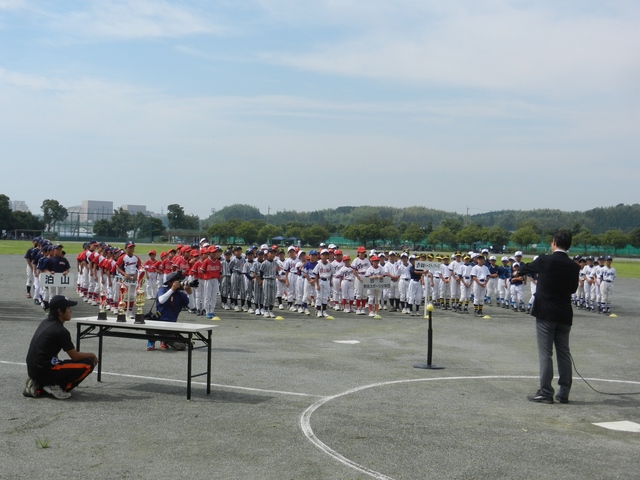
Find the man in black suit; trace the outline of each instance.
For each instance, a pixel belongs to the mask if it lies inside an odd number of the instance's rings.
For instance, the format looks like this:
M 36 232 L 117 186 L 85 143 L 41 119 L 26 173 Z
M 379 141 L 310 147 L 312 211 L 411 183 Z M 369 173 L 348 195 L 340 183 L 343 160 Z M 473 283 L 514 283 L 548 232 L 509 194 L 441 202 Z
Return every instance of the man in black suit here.
M 567 403 L 572 382 L 572 364 L 569 346 L 569 338 L 573 316 L 571 296 L 577 289 L 580 268 L 566 253 L 571 245 L 572 239 L 571 233 L 563 229 L 554 234 L 551 243 L 552 255 L 539 256 L 535 261 L 521 267 L 519 271 L 519 275 L 537 274 L 538 278 L 537 290 L 531 314 L 536 318 L 537 341 L 540 367 L 540 386 L 536 394 L 527 397 L 530 401 L 550 404 L 554 403 L 554 389 L 551 384 L 553 377 L 553 348 L 555 344 L 559 378 L 559 389 L 555 398 L 561 403 Z

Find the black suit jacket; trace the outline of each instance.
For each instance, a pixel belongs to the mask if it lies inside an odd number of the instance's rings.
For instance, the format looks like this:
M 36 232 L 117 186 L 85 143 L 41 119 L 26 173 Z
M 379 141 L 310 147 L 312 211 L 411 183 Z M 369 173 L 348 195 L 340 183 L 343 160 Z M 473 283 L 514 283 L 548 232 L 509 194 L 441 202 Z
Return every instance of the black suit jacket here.
M 571 295 L 577 290 L 579 278 L 580 267 L 563 252 L 557 251 L 550 255 L 542 255 L 532 262 L 519 268 L 519 274 L 538 273 L 538 280 L 534 303 L 531 314 L 538 319 L 551 321 L 568 325 L 572 325 L 573 311 L 571 300 Z

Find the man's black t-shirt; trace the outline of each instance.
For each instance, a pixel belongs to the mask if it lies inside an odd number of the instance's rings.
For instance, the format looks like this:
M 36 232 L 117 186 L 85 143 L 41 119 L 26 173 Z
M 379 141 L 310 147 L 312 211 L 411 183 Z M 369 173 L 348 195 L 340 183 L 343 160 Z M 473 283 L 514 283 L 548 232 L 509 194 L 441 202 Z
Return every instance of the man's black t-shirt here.
M 74 349 L 70 333 L 58 319 L 45 318 L 40 324 L 35 332 L 30 344 L 26 360 L 29 377 L 37 381 L 48 373 L 52 366 L 52 359 L 56 358 L 61 350 L 68 351 Z

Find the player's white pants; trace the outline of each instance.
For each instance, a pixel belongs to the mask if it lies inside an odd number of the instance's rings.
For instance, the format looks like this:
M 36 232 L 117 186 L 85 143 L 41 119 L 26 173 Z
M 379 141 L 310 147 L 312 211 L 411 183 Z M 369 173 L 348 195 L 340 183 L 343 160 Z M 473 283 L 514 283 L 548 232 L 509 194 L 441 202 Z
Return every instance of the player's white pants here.
M 399 299 L 400 297 L 400 291 L 399 287 L 400 283 L 404 280 L 400 279 L 396 281 L 391 281 L 391 286 L 388 290 L 387 288 L 388 294 L 388 298 L 391 299 Z
M 158 288 L 157 284 L 158 282 L 158 272 L 147 272 L 147 281 L 145 287 L 146 291 L 146 295 L 148 299 L 155 298 L 157 294 Z
M 503 303 L 507 303 L 509 302 L 510 294 L 510 287 L 506 284 L 505 283 L 504 279 L 499 279 L 498 282 L 498 297 L 503 300 L 502 301 Z
M 356 300 L 360 300 L 364 299 L 364 289 L 362 281 L 355 278 L 354 281 L 354 292 L 355 298 Z
M 409 283 L 409 296 L 408 303 L 412 305 L 420 305 L 422 301 L 422 297 L 423 291 L 422 285 L 419 281 L 411 279 Z
M 214 314 L 215 310 L 216 302 L 220 284 L 219 279 L 216 278 L 212 279 L 203 280 L 204 298 L 203 307 L 207 314 Z
M 409 293 L 410 279 L 404 278 L 400 278 L 399 281 L 399 297 L 401 302 L 408 302 L 409 297 Z
M 279 274 L 276 278 L 276 299 L 284 297 L 286 284 L 285 286 L 285 277 Z
M 288 275 L 289 287 L 285 290 L 287 290 L 287 301 L 296 304 L 296 294 L 297 284 L 299 277 L 298 275 L 291 272 L 290 271 Z
M 331 297 L 333 301 L 337 304 L 340 304 L 342 299 L 341 290 L 341 282 L 340 278 L 337 278 L 333 277 L 332 280 L 332 292 Z
M 487 281 L 486 295 L 490 303 L 493 299 L 497 299 L 500 295 L 498 285 L 500 280 L 496 277 L 492 277 Z
M 309 280 L 305 279 L 304 283 L 303 292 L 302 303 L 306 303 L 308 305 L 312 304 L 311 299 L 311 298 L 315 296 L 315 285 L 312 285 Z
M 468 286 L 467 287 L 463 281 L 461 281 L 459 285 L 460 285 L 460 303 L 467 302 L 467 304 L 470 300 L 470 296 L 472 291 L 472 287 L 473 283 L 472 283 Z
M 520 284 L 521 285 L 511 285 L 510 290 L 511 301 L 514 307 L 517 308 L 524 303 L 524 285 Z
M 474 300 L 473 304 L 477 306 L 484 306 L 485 297 L 488 289 L 484 286 L 482 286 L 476 282 L 473 282 L 472 288 L 474 296 Z
M 331 291 L 331 280 L 329 279 L 325 280 L 317 279 L 317 287 L 316 294 L 315 303 L 316 307 L 320 307 L 328 304 L 329 299 Z
M 449 285 L 451 298 L 454 299 L 460 298 L 461 292 L 461 282 L 456 281 L 456 279 L 452 277 L 451 278 Z
M 611 304 L 613 291 L 613 282 L 608 282 L 603 280 L 600 287 L 601 295 L 601 302 L 604 306 L 608 306 Z
M 349 304 L 353 301 L 354 297 L 354 284 L 353 280 L 343 279 L 341 283 L 341 294 L 342 300 Z
M 26 286 L 31 287 L 33 284 L 34 278 L 33 274 L 33 270 L 30 265 L 26 265 Z
M 441 279 L 440 286 L 439 298 L 442 299 L 449 299 L 451 298 L 450 293 L 450 284 L 445 281 Z M 449 280 L 452 281 L 454 280 Z
M 530 293 L 531 295 L 529 300 L 528 303 L 529 306 L 532 306 L 534 302 L 537 288 L 537 284 L 534 284 L 532 281 L 530 284 Z

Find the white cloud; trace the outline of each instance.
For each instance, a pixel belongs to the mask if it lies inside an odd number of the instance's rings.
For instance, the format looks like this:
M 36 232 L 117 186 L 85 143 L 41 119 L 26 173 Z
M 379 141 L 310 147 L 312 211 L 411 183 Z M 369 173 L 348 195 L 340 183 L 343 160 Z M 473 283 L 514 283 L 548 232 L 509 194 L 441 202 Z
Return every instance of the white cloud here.
M 124 0 L 96 1 L 88 2 L 89 8 L 83 11 L 75 11 L 53 16 L 53 27 L 75 37 L 79 36 L 88 38 L 129 39 L 167 37 L 179 37 L 203 34 L 221 34 L 225 28 L 209 20 L 202 12 L 188 9 L 176 4 L 161 0 Z
M 640 7 L 629 4 L 613 14 L 573 12 L 571 16 L 546 4 L 532 4 L 527 9 L 500 2 L 447 3 L 445 7 L 432 2 L 399 1 L 378 10 L 368 3 L 325 1 L 324 5 L 336 23 L 341 22 L 343 28 L 351 20 L 354 25 L 353 31 L 342 30 L 341 38 L 319 40 L 311 47 L 266 53 L 264 59 L 274 63 L 327 74 L 362 77 L 430 86 L 556 92 L 560 94 L 605 91 L 615 88 L 637 88 L 640 70 L 640 35 L 637 27 L 640 16 Z M 263 0 L 275 11 L 275 5 L 283 2 Z M 345 17 L 339 18 L 338 12 L 343 12 Z

